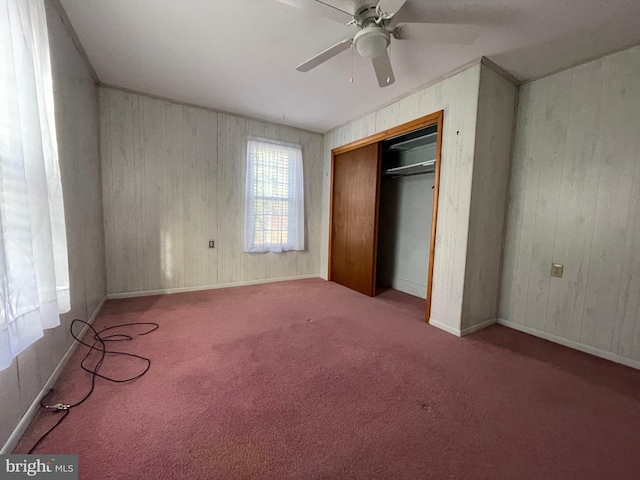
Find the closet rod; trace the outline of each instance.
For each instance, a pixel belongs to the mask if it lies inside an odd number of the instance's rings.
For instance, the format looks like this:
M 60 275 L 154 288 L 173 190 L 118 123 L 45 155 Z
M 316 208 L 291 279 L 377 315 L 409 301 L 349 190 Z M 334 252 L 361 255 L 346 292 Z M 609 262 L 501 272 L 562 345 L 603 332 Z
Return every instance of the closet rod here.
M 426 161 L 387 169 L 383 171 L 383 175 L 396 175 L 394 176 L 407 175 L 405 176 L 425 173 L 429 173 L 432 169 L 424 170 L 423 172 L 422 168 L 427 167 L 434 166 L 436 161 L 435 159 Z

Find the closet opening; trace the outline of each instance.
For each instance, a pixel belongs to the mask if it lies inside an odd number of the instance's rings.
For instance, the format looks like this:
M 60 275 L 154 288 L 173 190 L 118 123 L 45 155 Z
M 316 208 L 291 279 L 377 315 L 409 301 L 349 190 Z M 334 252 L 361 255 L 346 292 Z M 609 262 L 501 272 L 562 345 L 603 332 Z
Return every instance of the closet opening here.
M 381 145 L 381 174 L 379 203 L 376 282 L 378 287 L 392 288 L 426 300 L 429 271 L 429 263 L 437 145 L 437 124 L 383 141 Z

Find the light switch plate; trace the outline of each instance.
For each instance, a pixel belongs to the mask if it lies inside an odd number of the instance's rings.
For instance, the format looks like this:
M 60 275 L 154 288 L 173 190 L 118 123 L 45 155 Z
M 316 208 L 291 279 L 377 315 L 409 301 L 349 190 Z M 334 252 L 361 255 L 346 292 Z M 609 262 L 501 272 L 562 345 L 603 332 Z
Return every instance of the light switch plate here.
M 563 275 L 563 265 L 554 263 L 553 262 L 551 272 L 551 276 L 554 277 L 561 278 Z

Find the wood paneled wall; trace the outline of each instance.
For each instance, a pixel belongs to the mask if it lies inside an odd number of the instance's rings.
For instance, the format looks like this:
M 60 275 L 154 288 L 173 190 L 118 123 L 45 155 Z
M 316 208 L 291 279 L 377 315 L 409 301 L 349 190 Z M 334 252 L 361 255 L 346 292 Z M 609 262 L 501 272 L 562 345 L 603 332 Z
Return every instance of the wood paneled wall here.
M 141 292 L 216 285 L 274 278 L 320 274 L 320 243 L 322 160 L 322 136 L 301 130 L 172 103 L 107 88 L 100 88 L 101 133 L 108 293 Z M 247 134 L 302 144 L 304 157 L 306 249 L 300 252 L 250 254 L 243 252 L 244 198 Z M 215 249 L 208 248 L 208 240 L 215 240 Z
M 517 88 L 511 83 L 483 64 L 481 70 L 478 106 L 478 116 L 474 157 L 469 234 L 462 317 L 462 330 L 467 331 L 475 327 L 495 322 L 497 316 L 500 285 L 500 271 L 504 232 L 505 215 L 511 158 L 511 150 Z
M 69 327 L 74 318 L 87 320 L 95 313 L 105 296 L 104 239 L 98 139 L 98 90 L 93 80 L 52 2 L 45 1 L 46 8 L 52 67 L 59 160 L 64 197 L 70 279 L 71 311 L 61 316 L 61 326 L 46 330 L 43 337 L 19 355 L 8 368 L 0 372 L 0 448 L 4 445 L 73 342 Z
M 480 72 L 480 63 L 432 86 L 423 89 L 373 113 L 334 130 L 325 135 L 324 150 L 322 256 L 322 272 L 326 277 L 327 269 L 328 216 L 329 208 L 331 151 L 335 148 L 440 110 L 444 110 L 444 119 L 440 192 L 436 244 L 431 322 L 454 333 L 460 331 L 469 221 Z
M 520 94 L 510 190 L 500 309 L 500 317 L 514 326 L 533 332 L 542 332 L 550 338 L 576 346 L 584 346 L 627 359 L 640 361 L 640 46 L 522 86 Z M 552 262 L 564 264 L 564 276 L 560 278 L 549 277 Z

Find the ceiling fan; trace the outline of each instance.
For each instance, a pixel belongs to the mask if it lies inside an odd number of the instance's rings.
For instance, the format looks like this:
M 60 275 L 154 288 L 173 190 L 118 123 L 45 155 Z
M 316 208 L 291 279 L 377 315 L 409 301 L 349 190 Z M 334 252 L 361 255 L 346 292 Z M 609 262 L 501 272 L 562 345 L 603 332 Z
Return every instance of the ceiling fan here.
M 417 40 L 433 43 L 472 44 L 480 35 L 480 28 L 475 25 L 468 25 L 433 23 L 426 23 L 416 19 L 402 21 L 406 0 L 275 0 L 280 3 L 315 12 L 346 25 L 354 25 L 359 29 L 356 34 L 336 44 L 313 57 L 296 68 L 299 72 L 307 72 L 353 46 L 359 55 L 372 60 L 376 76 L 380 87 L 385 87 L 394 83 L 395 79 L 387 50 L 392 38 L 400 40 Z

